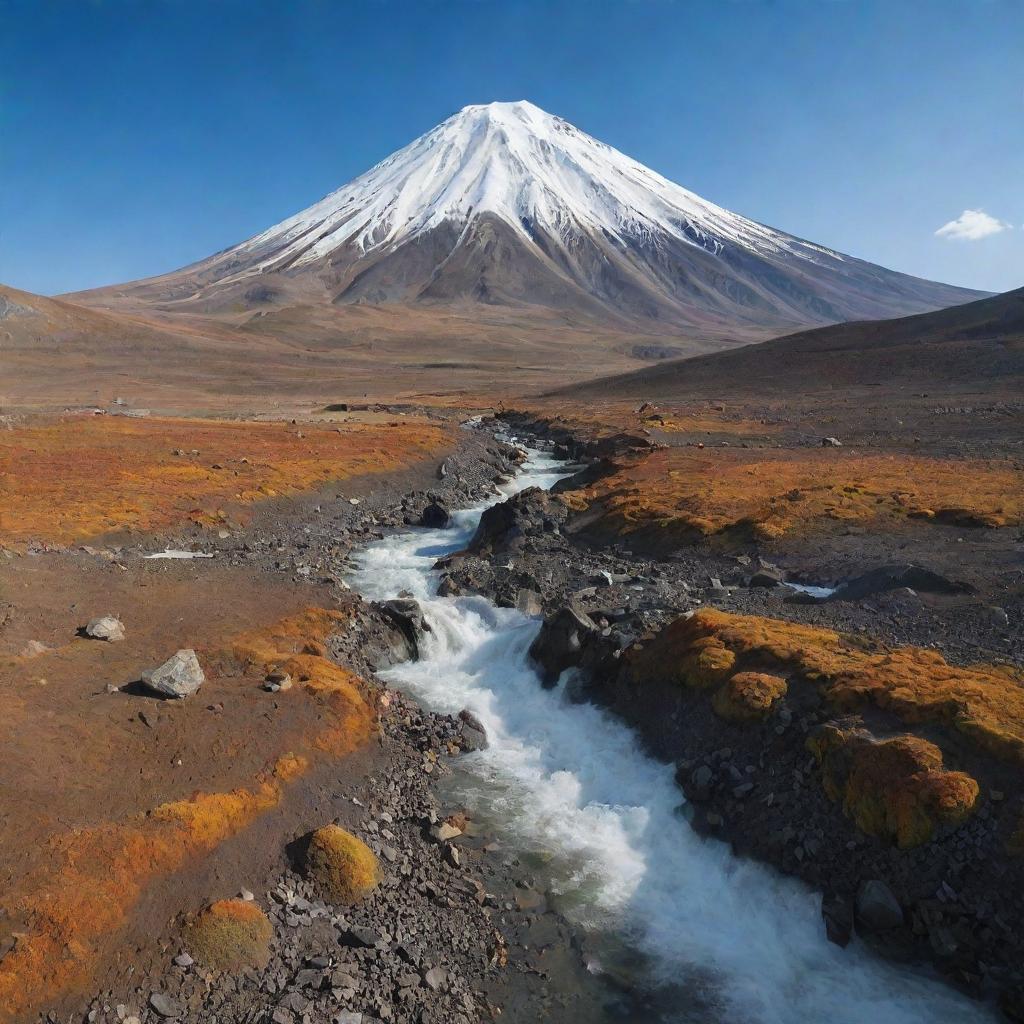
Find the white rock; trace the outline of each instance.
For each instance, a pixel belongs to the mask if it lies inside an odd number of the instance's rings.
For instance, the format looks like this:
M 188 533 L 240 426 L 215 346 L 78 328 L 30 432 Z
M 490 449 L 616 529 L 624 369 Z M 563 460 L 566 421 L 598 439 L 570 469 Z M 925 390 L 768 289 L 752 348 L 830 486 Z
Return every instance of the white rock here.
M 206 679 L 194 650 L 184 649 L 177 652 L 163 664 L 142 674 L 141 681 L 147 688 L 171 698 L 184 698 L 195 693 Z
M 92 638 L 109 642 L 125 640 L 125 632 L 123 624 L 115 616 L 108 615 L 90 620 L 85 627 L 85 634 Z

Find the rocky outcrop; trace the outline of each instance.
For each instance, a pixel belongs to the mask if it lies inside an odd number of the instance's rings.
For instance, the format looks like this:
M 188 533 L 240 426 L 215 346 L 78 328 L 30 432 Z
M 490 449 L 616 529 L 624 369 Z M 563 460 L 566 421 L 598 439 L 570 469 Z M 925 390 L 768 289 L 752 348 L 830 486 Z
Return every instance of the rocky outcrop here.
M 975 589 L 967 583 L 952 580 L 921 566 L 910 564 L 896 564 L 878 567 L 841 583 L 830 596 L 829 600 L 859 600 L 878 593 L 901 588 L 910 588 L 918 592 L 944 594 L 969 594 Z
M 529 537 L 558 529 L 559 511 L 564 519 L 564 508 L 559 508 L 556 500 L 539 488 L 529 488 L 520 492 L 513 497 L 491 507 L 484 512 L 467 550 L 476 555 L 501 555 L 521 550 Z
M 586 614 L 570 606 L 564 606 L 547 619 L 529 649 L 530 656 L 541 669 L 542 680 L 546 686 L 553 686 L 564 670 L 581 665 L 586 643 L 598 634 L 598 628 Z

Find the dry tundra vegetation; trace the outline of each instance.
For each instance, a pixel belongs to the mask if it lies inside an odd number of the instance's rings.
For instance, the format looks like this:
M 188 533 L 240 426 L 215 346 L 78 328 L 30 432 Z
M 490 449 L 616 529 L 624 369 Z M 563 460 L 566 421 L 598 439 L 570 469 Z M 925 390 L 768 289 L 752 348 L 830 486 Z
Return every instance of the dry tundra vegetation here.
M 445 450 L 451 443 L 451 433 L 437 423 L 420 418 L 396 418 L 379 423 L 347 422 L 335 425 L 91 415 L 87 413 L 21 423 L 0 435 L 0 544 L 24 543 L 34 539 L 49 543 L 67 543 L 126 529 L 151 532 L 187 520 L 212 525 L 257 500 L 310 490 L 331 481 L 401 469 Z
M 279 806 L 290 788 L 322 761 L 342 758 L 366 744 L 375 730 L 375 712 L 362 681 L 327 658 L 323 642 L 346 625 L 344 612 L 311 608 L 268 626 L 244 632 L 219 649 L 199 650 L 208 675 L 207 692 L 221 704 L 258 700 L 259 686 L 269 672 L 280 672 L 295 682 L 278 700 L 284 707 L 274 717 L 260 715 L 259 731 L 244 738 L 233 731 L 244 726 L 244 715 L 212 734 L 203 720 L 209 708 L 186 705 L 174 711 L 192 719 L 184 728 L 204 732 L 213 749 L 201 780 L 208 787 L 239 776 L 238 761 L 252 775 L 231 790 L 195 789 L 191 773 L 165 788 L 185 791 L 153 807 L 141 807 L 117 820 L 104 820 L 105 794 L 90 793 L 90 807 L 81 809 L 94 823 L 67 828 L 51 825 L 27 868 L 4 864 L 8 882 L 0 903 L 6 919 L 24 923 L 13 946 L 0 961 L 0 1020 L 13 1020 L 88 982 L 94 968 L 124 926 L 146 887 L 184 868 Z M 220 959 L 256 957 L 264 928 L 249 910 L 240 911 L 231 904 L 215 904 L 191 925 L 199 946 L 217 967 Z M 95 752 L 89 769 L 108 773 L 107 785 L 121 787 L 123 778 L 116 770 L 124 752 L 110 749 Z M 7 722 L 4 748 L 19 757 L 18 722 Z M 7 849 L 5 860 L 25 852 Z M 17 658 L 5 668 L 18 670 Z M 246 749 L 255 737 L 256 750 Z
M 26 795 L 0 861 L 0 1021 L 23 1021 L 65 993 L 86 990 L 97 965 L 117 956 L 117 941 L 152 889 L 282 808 L 319 768 L 366 749 L 376 730 L 376 710 L 366 683 L 328 658 L 328 640 L 348 627 L 347 611 L 307 606 L 313 597 L 249 575 L 210 569 L 204 589 L 151 575 L 134 592 L 152 620 L 147 646 L 128 659 L 110 650 L 102 666 L 90 643 L 72 635 L 29 654 L 5 645 L 0 672 L 30 685 L 11 689 L 0 737 L 8 754 L 7 779 L 26 778 Z M 560 494 L 581 539 L 666 558 L 683 548 L 724 553 L 831 541 L 861 530 L 868 538 L 927 537 L 920 531 L 956 528 L 977 537 L 1006 536 L 1024 521 L 1020 460 L 998 446 L 953 450 L 934 444 L 885 444 L 816 403 L 643 402 L 507 398 L 507 403 L 566 436 L 584 440 L 601 460 L 585 480 Z M 623 660 L 635 681 L 666 677 L 707 704 L 731 729 L 760 729 L 786 700 L 812 690 L 834 712 L 838 724 L 810 735 L 803 755 L 815 759 L 825 793 L 863 833 L 911 850 L 973 817 L 986 796 L 984 774 L 964 764 L 1019 766 L 1024 758 L 1024 680 L 1019 665 L 949 659 L 933 650 L 770 615 L 744 615 L 706 608 L 650 636 Z M 0 433 L 0 543 L 3 604 L 51 586 L 48 614 L 65 622 L 83 598 L 25 555 L 44 550 L 67 555 L 109 544 L 109 558 L 88 595 L 128 594 L 116 556 L 119 544 L 176 530 L 239 531 L 276 499 L 307 496 L 331 484 L 431 467 L 457 446 L 458 401 L 448 395 L 431 415 L 390 413 L 295 422 L 68 414 L 20 419 Z M 202 702 L 162 714 L 162 757 L 193 756 L 192 768 L 179 779 L 147 762 L 149 747 L 91 702 L 101 679 L 128 677 L 153 653 L 161 629 L 169 636 L 191 601 L 200 602 L 210 626 L 194 643 L 208 678 Z M 185 935 L 198 957 L 219 970 L 266 962 L 269 924 L 250 903 L 216 899 L 188 919 Z M 308 873 L 336 905 L 357 900 L 377 883 L 378 865 L 359 839 L 333 826 L 315 834 L 306 853 Z M 289 677 L 294 686 L 274 698 L 282 710 L 270 717 L 253 701 L 268 673 Z M 37 796 L 55 772 L 76 775 L 66 801 L 46 808 Z M 1024 817 L 1003 848 L 1012 856 L 1024 850 Z M 95 571 L 70 562 L 59 570 L 80 583 Z M 137 786 L 124 786 L 121 763 L 140 773 Z M 843 434 L 840 447 L 821 446 L 822 434 Z M 867 723 L 877 713 L 887 717 L 878 734 Z M 109 744 L 89 739 L 105 729 Z

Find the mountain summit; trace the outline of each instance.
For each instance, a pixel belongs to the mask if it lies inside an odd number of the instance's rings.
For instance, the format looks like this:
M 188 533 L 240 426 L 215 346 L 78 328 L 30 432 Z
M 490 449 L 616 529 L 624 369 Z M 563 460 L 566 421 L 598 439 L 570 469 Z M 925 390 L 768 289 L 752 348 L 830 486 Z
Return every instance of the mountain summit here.
M 895 273 L 770 228 L 714 205 L 531 103 L 521 102 L 468 106 L 359 177 L 307 209 L 244 242 L 174 274 L 118 288 L 116 292 L 172 308 L 208 312 L 314 303 L 426 303 L 548 307 L 596 318 L 721 336 L 750 329 L 775 333 L 801 326 L 903 315 L 966 302 L 984 294 Z

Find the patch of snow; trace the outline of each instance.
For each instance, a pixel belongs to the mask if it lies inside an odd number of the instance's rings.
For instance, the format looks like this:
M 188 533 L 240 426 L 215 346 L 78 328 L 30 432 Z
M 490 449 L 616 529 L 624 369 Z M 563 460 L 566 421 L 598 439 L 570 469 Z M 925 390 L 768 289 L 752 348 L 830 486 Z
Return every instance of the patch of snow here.
M 165 559 L 186 560 L 202 558 L 213 558 L 215 554 L 175 549 L 166 549 L 162 551 L 144 555 L 144 559 Z

